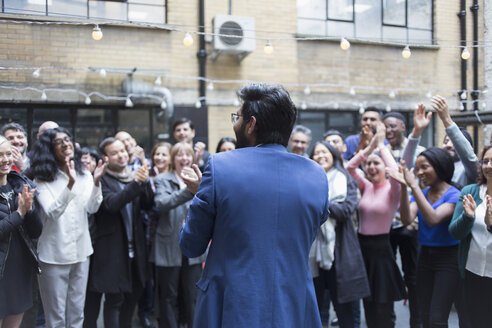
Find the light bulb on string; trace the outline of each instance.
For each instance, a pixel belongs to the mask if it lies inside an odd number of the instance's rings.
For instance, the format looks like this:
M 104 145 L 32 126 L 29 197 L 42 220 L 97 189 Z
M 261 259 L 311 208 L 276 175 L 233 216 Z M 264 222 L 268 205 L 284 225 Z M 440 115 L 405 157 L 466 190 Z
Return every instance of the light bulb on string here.
M 462 100 L 466 100 L 467 98 L 467 91 L 465 90 L 464 89 L 460 95 L 460 97 Z
M 165 100 L 163 99 L 160 105 L 161 110 L 162 109 L 166 109 L 167 108 L 167 104 Z
M 91 98 L 88 96 L 86 96 L 84 102 L 86 105 L 90 105 L 91 103 Z
M 154 84 L 159 86 L 162 85 L 162 81 L 161 76 L 158 76 L 154 82 Z
M 463 49 L 462 54 L 461 52 L 461 57 L 463 60 L 467 60 L 469 59 L 471 55 L 467 47 L 465 46 Z
M 104 76 L 105 78 L 107 74 L 105 69 L 103 68 L 101 69 L 100 69 L 99 73 L 100 77 L 104 78 Z
M 481 108 L 485 110 L 487 107 L 487 105 L 484 101 L 481 106 L 483 107 Z
M 305 101 L 302 101 L 301 106 L 300 106 L 302 110 L 306 110 L 307 109 L 307 105 Z
M 353 96 L 356 94 L 355 88 L 351 87 L 349 91 L 349 94 Z
M 99 28 L 98 24 L 96 24 L 92 31 L 92 36 L 93 40 L 99 41 L 100 40 L 103 38 L 103 34 L 101 29 Z
M 359 109 L 359 114 L 362 115 L 365 111 L 365 109 L 363 105 L 364 104 L 360 104 Z
M 342 37 L 340 41 L 340 48 L 343 50 L 348 50 L 350 47 L 351 46 L 349 41 L 343 37 Z
M 200 99 L 197 99 L 195 103 L 195 108 L 199 109 L 200 107 L 201 109 L 202 105 Z
M 396 96 L 396 94 L 394 90 L 391 90 L 388 95 L 389 98 L 394 99 Z
M 385 106 L 387 107 L 385 108 L 386 112 L 391 112 L 392 109 L 390 105 L 389 104 Z
M 268 55 L 272 54 L 274 51 L 273 45 L 271 44 L 270 40 L 267 40 L 267 41 L 264 47 L 264 53 Z
M 459 110 L 462 111 L 466 110 L 465 109 L 463 102 L 460 102 Z
M 32 74 L 33 77 L 35 78 L 39 78 L 40 76 L 40 70 L 39 68 L 35 70 Z
M 240 106 L 240 103 L 238 99 L 237 98 L 233 100 L 233 106 L 236 107 Z
M 305 95 L 310 95 L 311 93 L 310 87 L 308 86 L 306 86 L 303 92 L 304 92 Z
M 335 109 L 339 109 L 339 103 L 337 102 L 336 101 L 333 107 Z
M 47 100 L 47 96 L 44 90 L 41 95 L 41 100 Z
M 407 59 L 411 57 L 411 53 L 409 45 L 406 45 L 402 51 L 401 55 L 402 55 L 403 58 Z
M 125 103 L 125 107 L 133 107 L 133 102 L 132 102 L 130 97 L 127 97 Z
M 190 33 L 188 31 L 185 35 L 184 39 L 183 40 L 183 45 L 187 47 L 191 47 L 193 45 L 194 41 Z
M 209 82 L 208 86 L 207 84 L 207 88 L 209 91 L 213 91 L 214 90 L 214 86 L 213 82 Z
M 432 93 L 433 92 L 429 91 L 426 93 L 426 97 L 430 99 L 431 97 L 432 99 Z

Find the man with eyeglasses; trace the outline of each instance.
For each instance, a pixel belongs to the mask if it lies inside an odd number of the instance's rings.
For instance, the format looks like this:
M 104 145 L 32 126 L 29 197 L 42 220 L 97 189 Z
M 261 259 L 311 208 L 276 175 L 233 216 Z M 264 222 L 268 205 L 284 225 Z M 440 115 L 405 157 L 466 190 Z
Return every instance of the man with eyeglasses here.
M 307 157 L 309 156 L 306 153 L 306 152 L 310 145 L 312 134 L 310 129 L 302 125 L 296 125 L 293 130 L 289 139 L 289 145 L 292 153 L 302 156 Z
M 328 218 L 328 187 L 325 172 L 319 165 L 301 156 L 289 153 L 286 149 L 296 118 L 296 109 L 288 93 L 281 86 L 250 85 L 241 89 L 238 94 L 242 101 L 242 107 L 231 116 L 237 141 L 235 151 L 216 154 L 211 157 L 202 178 L 197 166 L 192 166 L 196 174 L 183 172 L 182 177 L 191 192 L 196 193 L 189 210 L 187 219 L 181 233 L 180 244 L 183 255 L 190 257 L 196 257 L 204 253 L 211 242 L 203 274 L 197 285 L 199 289 L 194 321 L 202 327 L 299 327 L 322 328 L 311 275 L 308 263 L 308 254 L 319 227 Z

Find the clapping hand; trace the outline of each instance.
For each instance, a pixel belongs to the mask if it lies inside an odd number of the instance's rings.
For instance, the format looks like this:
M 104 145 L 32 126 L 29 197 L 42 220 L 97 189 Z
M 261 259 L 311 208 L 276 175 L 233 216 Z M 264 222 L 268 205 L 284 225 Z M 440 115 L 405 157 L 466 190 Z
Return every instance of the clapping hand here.
M 181 171 L 181 175 L 180 175 L 184 182 L 187 186 L 188 189 L 191 193 L 196 194 L 198 190 L 199 185 L 202 178 L 202 174 L 197 165 L 193 163 L 192 168 L 186 167 Z
M 486 195 L 486 210 L 484 220 L 485 224 L 488 230 L 492 225 L 492 198 L 488 195 Z
M 139 184 L 143 183 L 144 182 L 148 179 L 149 175 L 149 166 L 147 162 L 143 165 L 136 171 L 135 178 L 134 180 Z
M 19 193 L 18 198 L 18 206 L 17 211 L 21 216 L 25 216 L 28 212 L 32 210 L 33 199 L 34 197 L 35 189 L 28 190 L 28 185 L 24 183 L 21 193 Z
M 202 160 L 205 149 L 205 144 L 202 142 L 197 142 L 194 147 L 195 155 L 196 159 L 196 163 L 199 164 L 200 164 L 201 160 Z
M 99 160 L 97 165 L 93 173 L 94 183 L 98 188 L 101 177 L 105 174 L 105 173 L 107 165 L 107 162 L 102 163 L 104 162 L 101 160 Z
M 13 146 L 11 148 L 13 160 L 15 167 L 22 171 L 25 169 L 25 165 L 23 157 L 21 153 L 18 149 L 17 147 Z
M 476 204 L 471 194 L 470 194 L 463 196 L 463 203 L 462 201 L 464 211 L 466 216 L 470 218 L 474 218 L 475 216 Z
M 71 190 L 76 180 L 76 173 L 74 161 L 72 160 L 68 157 L 66 157 L 65 160 L 65 164 L 63 168 L 62 168 L 65 173 L 68 177 L 69 179 L 68 188 Z

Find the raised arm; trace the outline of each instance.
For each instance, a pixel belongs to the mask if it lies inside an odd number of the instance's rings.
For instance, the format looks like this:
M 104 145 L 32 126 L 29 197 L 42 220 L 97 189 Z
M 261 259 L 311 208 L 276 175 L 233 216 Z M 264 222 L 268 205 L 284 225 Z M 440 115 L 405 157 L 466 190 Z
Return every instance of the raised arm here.
M 412 131 L 408 138 L 408 142 L 403 152 L 402 158 L 405 162 L 408 168 L 410 169 L 414 167 L 415 160 L 416 156 L 416 151 L 419 144 L 422 133 L 429 124 L 432 117 L 432 112 L 425 113 L 426 108 L 423 104 L 419 104 L 414 111 L 414 116 L 413 118 L 414 126 Z

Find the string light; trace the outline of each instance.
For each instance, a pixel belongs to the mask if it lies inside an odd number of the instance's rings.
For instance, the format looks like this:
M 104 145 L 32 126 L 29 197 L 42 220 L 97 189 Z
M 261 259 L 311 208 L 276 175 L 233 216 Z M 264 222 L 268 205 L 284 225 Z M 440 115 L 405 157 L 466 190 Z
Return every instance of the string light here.
M 391 90 L 389 94 L 388 95 L 389 98 L 394 99 L 396 96 L 396 94 L 394 90 Z
M 274 49 L 270 41 L 271 40 L 267 40 L 267 41 L 264 47 L 264 53 L 268 55 L 272 54 L 274 51 Z
M 349 94 L 352 96 L 356 95 L 356 92 L 354 87 L 351 87 L 349 91 Z
M 125 103 L 125 107 L 126 107 L 130 108 L 134 106 L 133 102 L 132 102 L 130 97 L 128 96 L 126 99 Z
M 337 102 L 336 101 L 333 107 L 335 109 L 339 109 L 339 103 Z
M 459 110 L 462 111 L 466 110 L 465 109 L 463 102 L 460 102 Z
M 340 41 L 340 48 L 343 50 L 348 50 L 350 47 L 351 46 L 349 41 L 343 37 L 342 37 Z
M 165 100 L 163 99 L 160 105 L 161 110 L 162 109 L 166 109 L 167 108 L 167 104 Z
M 105 69 L 103 67 L 101 70 L 100 68 L 99 74 L 101 78 L 105 78 L 107 74 Z
M 305 95 L 310 95 L 311 93 L 310 87 L 308 86 L 306 86 L 306 87 L 303 92 L 304 92 Z
M 462 53 L 461 54 L 461 58 L 464 60 L 468 60 L 470 57 L 471 56 L 469 51 L 467 47 L 465 46 L 463 49 Z
M 385 106 L 387 107 L 385 108 L 386 112 L 390 112 L 392 109 L 390 105 L 389 104 Z
M 90 105 L 91 103 L 91 98 L 88 96 L 87 95 L 84 102 L 86 105 Z
M 302 110 L 306 110 L 307 109 L 307 105 L 305 101 L 302 101 L 301 106 L 300 106 Z
M 162 85 L 162 81 L 161 76 L 159 76 L 155 79 L 154 84 L 155 84 L 159 86 Z
M 409 45 L 406 45 L 404 49 L 403 49 L 401 54 L 403 58 L 407 59 L 411 57 L 411 53 Z
M 96 24 L 92 31 L 92 36 L 93 40 L 99 41 L 100 40 L 103 38 L 103 34 L 101 29 L 99 28 L 98 24 Z
M 365 109 L 362 103 L 361 105 L 360 103 L 359 108 L 359 114 L 362 115 L 365 111 Z
M 233 106 L 236 107 L 240 106 L 240 103 L 238 99 L 236 97 L 233 101 Z
M 195 108 L 199 109 L 200 107 L 201 109 L 202 105 L 200 99 L 197 99 L 195 103 Z
M 47 100 L 47 96 L 44 90 L 41 95 L 41 100 Z
M 214 90 L 214 86 L 213 82 L 209 82 L 208 86 L 207 84 L 207 88 L 209 91 L 213 91 Z
M 184 39 L 183 40 L 183 45 L 187 47 L 191 47 L 193 45 L 194 41 L 190 33 L 188 31 L 185 35 Z
M 433 92 L 429 91 L 426 93 L 426 97 L 430 99 L 431 97 L 432 99 L 432 93 Z
M 467 98 L 467 91 L 465 90 L 464 89 L 460 95 L 460 97 L 462 100 L 466 100 Z
M 40 76 L 40 70 L 39 68 L 35 70 L 32 74 L 33 77 L 35 78 L 39 78 Z

